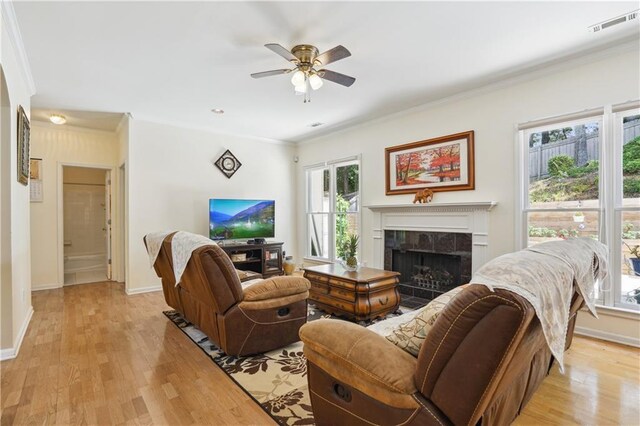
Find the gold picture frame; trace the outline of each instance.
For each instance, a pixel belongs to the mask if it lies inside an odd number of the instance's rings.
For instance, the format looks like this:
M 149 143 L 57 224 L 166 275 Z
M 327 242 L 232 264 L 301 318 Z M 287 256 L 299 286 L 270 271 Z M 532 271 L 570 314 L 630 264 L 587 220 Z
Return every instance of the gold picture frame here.
M 385 148 L 386 190 L 386 195 L 392 195 L 412 193 L 427 188 L 434 192 L 445 191 L 470 190 L 475 189 L 474 149 L 474 131 L 468 131 L 422 141 Z
M 18 136 L 17 145 L 17 172 L 18 174 L 17 178 L 18 182 L 24 185 L 28 185 L 29 177 L 30 155 L 29 147 L 30 137 L 30 127 L 28 118 L 22 106 L 19 106 L 17 113 L 17 138 Z

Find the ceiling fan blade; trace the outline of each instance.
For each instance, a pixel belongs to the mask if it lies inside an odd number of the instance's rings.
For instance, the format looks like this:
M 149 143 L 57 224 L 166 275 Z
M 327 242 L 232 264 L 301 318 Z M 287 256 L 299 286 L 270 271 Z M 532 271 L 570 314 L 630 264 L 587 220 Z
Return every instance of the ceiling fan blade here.
M 255 73 L 251 74 L 251 77 L 256 78 L 260 78 L 277 75 L 290 73 L 292 71 L 288 69 L 280 69 L 278 70 L 274 70 L 262 72 Z
M 287 60 L 290 61 L 294 62 L 298 62 L 298 58 L 297 58 L 288 50 L 279 44 L 275 43 L 268 43 L 270 44 L 265 44 L 265 48 L 266 47 L 275 53 L 281 56 Z
M 319 62 L 323 67 L 329 64 L 344 58 L 351 56 L 351 54 L 346 48 L 341 45 L 339 45 L 319 55 L 315 58 L 315 62 Z
M 318 71 L 319 76 L 322 78 L 344 86 L 349 87 L 356 81 L 356 79 L 347 75 L 335 72 L 328 70 L 323 69 Z

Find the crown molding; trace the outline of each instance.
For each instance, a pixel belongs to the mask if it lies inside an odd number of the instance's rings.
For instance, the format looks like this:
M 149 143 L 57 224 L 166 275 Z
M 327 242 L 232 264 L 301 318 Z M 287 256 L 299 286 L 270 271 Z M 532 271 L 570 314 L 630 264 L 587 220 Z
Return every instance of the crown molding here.
M 59 125 L 55 124 L 45 121 L 37 120 L 33 119 L 30 124 L 32 128 L 36 127 L 39 128 L 57 132 L 66 133 L 70 132 L 79 133 L 86 133 L 103 135 L 112 137 L 116 138 L 116 131 L 112 131 L 106 130 L 83 127 L 68 125 L 69 124 Z
M 21 70 L 21 75 L 25 83 L 29 93 L 29 96 L 33 96 L 36 92 L 36 88 L 35 84 L 26 52 L 13 6 L 12 2 L 4 0 L 0 0 L 0 4 L 3 22 L 6 26 L 10 41 L 13 46 L 16 53 L 16 59 Z
M 518 69 L 495 75 L 492 81 L 455 93 L 439 97 L 394 113 L 377 116 L 367 119 L 360 116 L 324 129 L 305 139 L 304 136 L 290 139 L 299 146 L 322 142 L 325 137 L 346 133 L 355 129 L 367 127 L 425 111 L 443 105 L 464 100 L 502 89 L 516 84 L 523 83 L 587 64 L 599 61 L 612 56 L 631 51 L 638 51 L 640 40 L 636 34 L 604 45 L 597 46 L 569 55 L 559 55 L 526 65 Z
M 155 119 L 150 117 L 138 116 L 138 118 L 132 121 L 145 122 L 155 124 L 164 125 L 182 129 L 202 131 L 208 133 L 219 136 L 232 137 L 245 139 L 257 142 L 263 142 L 276 145 L 295 147 L 297 143 L 286 140 L 281 140 L 240 133 L 227 132 L 211 129 L 210 127 L 188 123 Z
M 127 124 L 130 118 L 132 119 L 132 115 L 129 113 L 124 113 L 121 118 L 115 131 L 116 134 L 120 134 L 124 125 Z

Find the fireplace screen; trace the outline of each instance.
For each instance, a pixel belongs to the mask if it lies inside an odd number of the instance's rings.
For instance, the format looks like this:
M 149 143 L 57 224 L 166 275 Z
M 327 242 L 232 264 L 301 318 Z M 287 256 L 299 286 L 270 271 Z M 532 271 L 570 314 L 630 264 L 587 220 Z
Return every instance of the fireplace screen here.
M 400 283 L 427 289 L 439 290 L 444 292 L 460 284 L 460 277 L 461 257 L 454 255 L 431 253 L 415 251 L 406 251 L 394 250 L 392 255 L 393 257 L 393 270 L 401 273 Z
M 471 234 L 465 233 L 457 233 L 385 230 L 384 269 L 396 271 L 401 273 L 399 290 L 403 295 L 403 303 L 409 299 L 414 298 L 422 300 L 431 300 L 441 294 L 459 285 L 469 282 L 471 274 L 472 240 Z

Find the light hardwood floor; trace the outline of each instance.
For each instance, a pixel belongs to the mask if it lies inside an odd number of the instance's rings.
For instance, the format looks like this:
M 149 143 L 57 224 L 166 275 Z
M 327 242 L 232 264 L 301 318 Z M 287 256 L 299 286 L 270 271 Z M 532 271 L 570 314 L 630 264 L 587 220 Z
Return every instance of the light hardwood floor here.
M 270 417 L 177 328 L 161 312 L 167 308 L 161 292 L 125 296 L 123 284 L 101 283 L 79 285 L 56 290 L 40 291 L 33 294 L 34 314 L 18 357 L 1 363 L 1 424 L 216 424 L 274 424 Z M 515 424 L 640 424 L 640 353 L 638 349 L 577 337 L 566 357 L 566 375 L 561 375 L 555 367 Z

